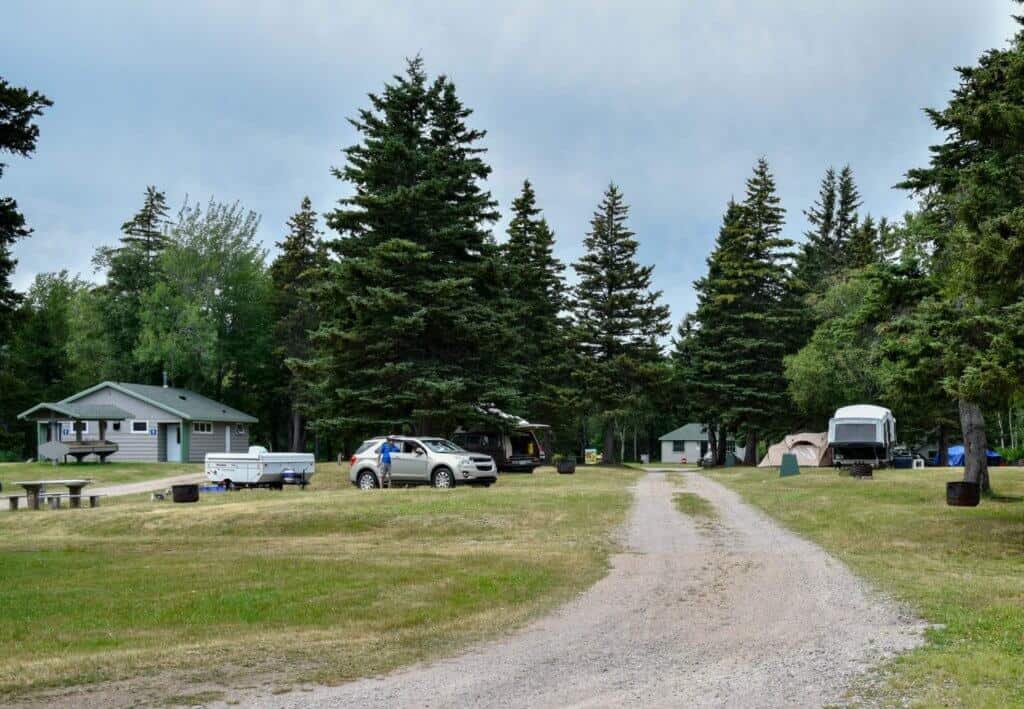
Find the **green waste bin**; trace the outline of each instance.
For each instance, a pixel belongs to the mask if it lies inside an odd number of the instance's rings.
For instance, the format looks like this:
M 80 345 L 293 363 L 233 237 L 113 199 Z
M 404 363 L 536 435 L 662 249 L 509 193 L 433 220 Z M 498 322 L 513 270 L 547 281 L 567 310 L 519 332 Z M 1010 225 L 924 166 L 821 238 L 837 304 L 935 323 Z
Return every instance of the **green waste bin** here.
M 791 453 L 783 453 L 780 469 L 780 477 L 799 475 L 799 466 L 797 456 Z

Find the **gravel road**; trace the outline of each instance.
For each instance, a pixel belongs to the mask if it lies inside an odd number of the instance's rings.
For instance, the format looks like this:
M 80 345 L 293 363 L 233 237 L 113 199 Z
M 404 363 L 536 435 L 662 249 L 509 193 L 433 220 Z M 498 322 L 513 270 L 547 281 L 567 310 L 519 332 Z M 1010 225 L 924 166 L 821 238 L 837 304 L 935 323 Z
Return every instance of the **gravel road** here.
M 87 488 L 88 492 L 113 496 L 121 496 L 163 490 L 177 484 L 202 483 L 206 476 L 202 473 L 193 473 L 173 477 L 112 485 L 94 488 Z
M 923 625 L 872 591 L 840 562 L 742 502 L 736 494 L 697 473 L 666 473 L 685 478 L 685 488 L 713 502 L 720 518 L 714 524 L 695 522 L 675 509 L 671 496 L 680 489 L 661 472 L 651 472 L 637 483 L 635 505 L 623 532 L 624 552 L 615 556 L 609 575 L 555 613 L 510 636 L 477 646 L 458 656 L 343 685 L 269 696 L 235 696 L 245 705 L 284 707 L 470 707 L 740 706 L 745 707 L 819 706 L 842 700 L 848 681 L 871 665 L 921 642 Z

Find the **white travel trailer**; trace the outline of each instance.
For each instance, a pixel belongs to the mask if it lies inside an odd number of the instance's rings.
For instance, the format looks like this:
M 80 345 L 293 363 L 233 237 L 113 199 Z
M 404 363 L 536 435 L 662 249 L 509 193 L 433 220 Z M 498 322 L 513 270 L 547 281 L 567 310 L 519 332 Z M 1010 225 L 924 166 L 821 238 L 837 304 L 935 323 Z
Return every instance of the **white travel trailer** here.
M 892 454 L 896 441 L 894 416 L 888 408 L 871 405 L 853 405 L 839 408 L 829 422 L 828 433 L 828 446 L 832 449 L 833 463 L 836 467 L 849 468 L 852 475 L 870 477 L 872 469 L 884 467 L 892 463 Z
M 314 454 L 289 452 L 279 453 L 272 453 L 262 446 L 250 446 L 247 453 L 208 453 L 205 457 L 205 471 L 207 479 L 228 489 L 247 487 L 268 487 L 280 489 L 286 484 L 297 484 L 304 487 L 315 472 Z

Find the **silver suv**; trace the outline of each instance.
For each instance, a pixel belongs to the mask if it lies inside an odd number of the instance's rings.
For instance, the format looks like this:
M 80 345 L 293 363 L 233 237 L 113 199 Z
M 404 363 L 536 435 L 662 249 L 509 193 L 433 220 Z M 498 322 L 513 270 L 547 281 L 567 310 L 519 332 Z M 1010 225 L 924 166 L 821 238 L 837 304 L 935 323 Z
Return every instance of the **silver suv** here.
M 497 480 L 497 469 L 494 459 L 487 455 L 468 452 L 446 439 L 430 437 L 393 436 L 390 441 L 401 451 L 391 453 L 391 484 L 430 484 L 437 488 L 450 488 L 458 484 L 465 484 L 488 487 Z M 350 460 L 350 482 L 360 488 L 366 490 L 380 487 L 377 459 L 378 449 L 386 439 L 382 436 L 364 441 Z

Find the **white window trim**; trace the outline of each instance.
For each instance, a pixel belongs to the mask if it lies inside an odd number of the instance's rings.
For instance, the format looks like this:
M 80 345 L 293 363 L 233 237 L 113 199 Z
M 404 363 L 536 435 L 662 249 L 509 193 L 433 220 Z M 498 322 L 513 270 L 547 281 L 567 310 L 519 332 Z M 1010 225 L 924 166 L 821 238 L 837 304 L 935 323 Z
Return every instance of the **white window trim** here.
M 70 435 L 74 436 L 76 434 L 75 427 L 76 421 L 68 421 L 64 422 L 61 422 L 61 432 L 66 427 L 70 430 Z M 85 426 L 82 431 L 83 435 L 89 433 L 89 421 L 85 420 L 79 422 Z
M 130 433 L 137 435 L 148 435 L 149 431 L 149 420 L 132 420 L 130 426 Z M 146 427 L 142 430 L 136 430 L 135 424 L 140 422 L 144 423 Z
M 212 435 L 214 432 L 214 427 L 212 422 L 206 421 L 194 421 L 192 425 L 192 432 L 195 433 L 205 435 Z M 201 426 L 207 426 L 210 428 L 207 430 L 201 430 L 199 427 Z
M 247 424 L 241 423 L 235 423 L 235 434 L 240 436 L 247 434 Z

